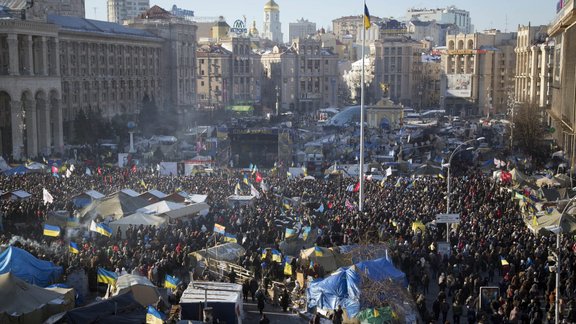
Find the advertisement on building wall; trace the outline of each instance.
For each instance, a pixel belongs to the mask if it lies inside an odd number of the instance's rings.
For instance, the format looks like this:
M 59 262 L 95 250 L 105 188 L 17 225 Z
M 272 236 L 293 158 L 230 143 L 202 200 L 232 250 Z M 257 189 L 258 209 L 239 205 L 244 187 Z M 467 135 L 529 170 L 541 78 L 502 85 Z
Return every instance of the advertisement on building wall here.
M 471 74 L 451 74 L 447 76 L 447 82 L 446 97 L 454 97 L 467 98 L 471 97 Z

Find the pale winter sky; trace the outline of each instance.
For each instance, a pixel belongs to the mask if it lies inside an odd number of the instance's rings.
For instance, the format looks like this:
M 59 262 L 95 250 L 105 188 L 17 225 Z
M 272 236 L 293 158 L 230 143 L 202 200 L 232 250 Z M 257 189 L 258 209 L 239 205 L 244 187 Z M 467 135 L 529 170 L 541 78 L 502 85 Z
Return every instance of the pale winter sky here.
M 516 31 L 518 24 L 525 25 L 531 24 L 536 25 L 548 24 L 556 15 L 556 0 L 484 0 L 480 1 L 460 0 L 406 0 L 402 1 L 382 0 L 366 0 L 371 15 L 382 17 L 402 18 L 408 8 L 442 8 L 452 5 L 470 12 L 472 22 L 478 32 L 492 27 L 505 31 Z M 275 0 L 280 7 L 280 16 L 285 42 L 288 37 L 288 24 L 302 18 L 316 23 L 318 28 L 323 27 L 331 29 L 331 21 L 336 18 L 349 15 L 360 15 L 363 11 L 363 5 L 361 0 Z M 252 21 L 256 20 L 258 30 L 262 31 L 263 7 L 268 0 L 150 0 L 151 6 L 157 5 L 167 10 L 171 9 L 174 4 L 181 8 L 193 10 L 198 17 L 211 17 L 224 16 L 230 24 L 237 19 L 241 19 L 245 14 L 250 26 Z M 86 17 L 90 19 L 106 20 L 106 0 L 85 0 Z

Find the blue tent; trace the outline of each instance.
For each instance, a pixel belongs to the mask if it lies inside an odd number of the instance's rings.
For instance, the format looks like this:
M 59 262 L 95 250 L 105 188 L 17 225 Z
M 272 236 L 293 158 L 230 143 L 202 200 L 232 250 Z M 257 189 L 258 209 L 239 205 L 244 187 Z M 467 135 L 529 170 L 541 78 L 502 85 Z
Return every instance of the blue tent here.
M 53 283 L 62 275 L 63 271 L 62 267 L 56 266 L 51 262 L 37 259 L 33 255 L 26 251 L 17 247 L 9 246 L 0 256 L 0 274 L 2 274 L 10 272 L 17 277 L 31 284 L 34 284 L 43 287 L 45 287 Z
M 29 172 L 29 169 L 23 165 L 18 165 L 20 166 L 17 166 L 8 170 L 3 171 L 4 175 L 9 176 L 18 175 L 22 175 Z
M 339 305 L 346 309 L 349 316 L 353 317 L 361 311 L 363 305 L 360 305 L 361 285 L 361 278 L 360 273 L 366 274 L 370 280 L 381 281 L 389 279 L 396 283 L 407 287 L 407 282 L 406 275 L 402 272 L 394 267 L 392 263 L 383 257 L 379 259 L 360 262 L 350 267 L 340 269 L 330 276 L 326 278 L 313 281 L 307 291 L 308 307 L 316 307 L 324 309 L 335 309 Z

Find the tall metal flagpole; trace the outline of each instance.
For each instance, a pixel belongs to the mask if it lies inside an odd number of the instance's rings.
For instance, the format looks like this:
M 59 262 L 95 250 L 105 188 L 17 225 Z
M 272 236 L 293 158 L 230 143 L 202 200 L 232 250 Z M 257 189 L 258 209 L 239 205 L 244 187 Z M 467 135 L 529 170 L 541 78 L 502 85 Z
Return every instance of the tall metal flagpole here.
M 362 58 L 361 84 L 360 123 L 360 146 L 359 169 L 359 203 L 358 207 L 361 212 L 363 211 L 364 203 L 364 94 L 365 72 L 365 42 L 366 36 L 365 15 L 366 1 L 364 0 L 363 15 L 362 42 L 362 48 L 361 52 Z

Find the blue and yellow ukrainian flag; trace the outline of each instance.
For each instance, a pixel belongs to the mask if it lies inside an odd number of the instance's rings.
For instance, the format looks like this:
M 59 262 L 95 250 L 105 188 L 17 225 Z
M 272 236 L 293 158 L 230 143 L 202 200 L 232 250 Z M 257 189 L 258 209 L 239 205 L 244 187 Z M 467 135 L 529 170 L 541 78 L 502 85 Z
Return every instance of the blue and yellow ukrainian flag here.
M 273 249 L 272 252 L 272 261 L 274 261 L 280 263 L 282 262 L 281 253 L 277 250 Z
M 249 182 L 246 174 L 245 173 L 243 180 L 243 182 L 247 185 L 249 185 Z
M 234 235 L 230 233 L 225 233 L 224 236 L 224 241 L 226 242 L 237 243 L 237 237 Z
M 74 242 L 70 242 L 69 249 L 70 252 L 74 254 L 78 254 L 79 253 L 79 249 L 77 243 Z
M 72 228 L 79 227 L 79 219 L 74 217 L 69 217 L 71 218 L 67 218 L 66 222 L 66 226 Z
M 180 282 L 178 279 L 167 274 L 165 278 L 164 286 L 165 288 L 176 289 L 178 285 Z
M 225 235 L 225 226 L 215 223 L 214 226 L 213 232 L 223 234 L 221 235 Z
M 164 318 L 165 316 L 152 306 L 148 306 L 147 310 L 146 319 L 146 324 L 163 324 L 164 322 Z
M 99 223 L 96 227 L 96 232 L 108 237 L 111 237 L 112 233 L 112 229 L 110 227 L 103 223 Z
M 292 268 L 291 263 L 292 259 L 291 257 L 287 257 L 285 258 L 284 271 L 283 270 L 285 276 L 286 275 L 291 276 L 293 272 L 292 273 Z
M 308 237 L 311 230 L 311 227 L 309 226 L 305 226 L 307 227 L 304 227 L 302 235 L 302 239 L 305 241 L 306 241 Z
M 104 283 L 111 285 L 115 284 L 117 279 L 117 275 L 115 272 L 109 271 L 99 267 L 97 270 L 97 282 Z
M 321 248 L 317 246 L 316 245 L 314 252 L 315 252 L 315 256 L 317 257 L 321 257 L 323 256 L 323 252 Z
M 371 27 L 370 14 L 368 9 L 365 3 L 364 5 L 364 28 L 367 30 Z
M 53 237 L 58 237 L 60 234 L 60 228 L 57 226 L 56 226 L 45 224 L 44 227 L 43 231 L 43 235 Z
M 296 230 L 291 228 L 286 228 L 285 237 L 286 239 L 291 238 L 296 236 Z

